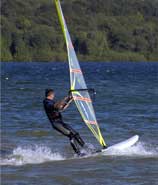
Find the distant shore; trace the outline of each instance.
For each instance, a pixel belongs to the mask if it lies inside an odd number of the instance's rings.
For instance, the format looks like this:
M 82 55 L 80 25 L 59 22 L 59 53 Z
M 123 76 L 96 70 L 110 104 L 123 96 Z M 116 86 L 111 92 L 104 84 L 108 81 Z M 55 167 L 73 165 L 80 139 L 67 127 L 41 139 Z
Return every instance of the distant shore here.
M 90 61 L 91 62 L 126 62 L 157 62 L 158 60 L 158 58 L 151 57 L 147 58 L 142 54 L 135 53 L 129 52 L 119 52 L 109 51 L 105 51 L 105 57 L 93 56 L 89 56 L 77 55 L 79 61 L 84 62 L 84 61 L 86 62 Z M 67 55 L 67 53 L 61 53 L 57 56 L 51 57 L 48 59 L 46 59 L 40 56 L 35 58 L 31 58 L 27 60 L 25 58 L 22 60 L 17 59 L 19 58 L 12 58 L 9 60 L 2 60 L 0 61 L 7 62 L 25 62 L 23 61 L 32 62 L 57 62 L 55 61 L 61 62 L 66 61 L 68 60 Z
M 158 60 L 156 61 L 124 61 L 126 60 L 118 61 L 109 61 L 105 60 L 95 61 L 89 60 L 85 61 L 79 60 L 80 63 L 85 63 L 86 62 L 91 63 L 95 62 L 102 63 L 100 62 L 107 63 L 118 63 L 116 62 L 121 63 L 126 63 L 130 62 L 133 63 L 131 62 L 136 63 L 140 63 L 145 62 L 150 63 L 154 63 L 158 62 Z M 21 63 L 28 62 L 32 63 L 30 62 L 35 63 L 39 63 L 37 62 L 46 63 L 56 63 L 56 62 L 60 63 L 64 63 L 68 61 L 69 60 L 57 61 L 51 60 L 53 61 L 2 61 L 0 62 L 7 63 Z
M 119 0 L 108 1 L 102 0 L 98 1 L 90 0 L 71 0 L 67 1 L 62 1 L 62 7 L 66 21 L 76 53 L 78 57 L 79 61 L 154 61 L 158 61 L 158 12 L 156 8 L 158 5 L 158 0 L 153 0 L 151 1 L 147 0 L 141 1 L 135 0 L 117 1 Z M 28 1 L 23 1 L 15 0 L 13 4 L 11 1 L 2 1 L 1 24 L 1 39 L 0 43 L 1 51 L 1 61 L 63 61 L 67 60 L 67 55 L 64 37 L 62 33 L 54 3 L 51 1 L 38 0 L 38 3 L 32 0 Z

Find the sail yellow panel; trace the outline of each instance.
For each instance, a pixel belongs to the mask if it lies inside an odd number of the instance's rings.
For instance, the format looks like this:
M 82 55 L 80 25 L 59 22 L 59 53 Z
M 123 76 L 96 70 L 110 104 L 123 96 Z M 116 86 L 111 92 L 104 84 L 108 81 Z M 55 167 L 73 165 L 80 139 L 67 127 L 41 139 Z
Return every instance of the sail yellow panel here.
M 73 91 L 71 92 L 74 99 L 76 105 L 80 113 L 83 120 L 88 127 L 101 145 L 104 147 L 106 146 L 105 142 L 103 138 L 98 124 L 96 118 L 92 103 L 88 90 L 86 90 L 87 88 L 87 86 L 85 82 L 84 77 L 77 58 L 67 27 L 63 14 L 60 2 L 59 0 L 54 0 L 55 2 L 56 7 L 59 19 L 61 25 L 65 40 L 67 48 L 69 65 L 70 75 L 70 81 L 71 87 L 69 88 Z

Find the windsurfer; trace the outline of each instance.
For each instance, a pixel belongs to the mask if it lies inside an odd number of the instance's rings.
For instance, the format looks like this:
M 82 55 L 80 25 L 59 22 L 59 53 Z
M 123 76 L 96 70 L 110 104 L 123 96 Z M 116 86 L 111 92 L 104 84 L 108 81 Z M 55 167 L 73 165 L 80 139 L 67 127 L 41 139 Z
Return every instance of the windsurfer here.
M 80 136 L 78 132 L 77 132 L 70 126 L 64 122 L 63 121 L 62 117 L 61 112 L 67 108 L 73 100 L 73 98 L 71 95 L 64 98 L 63 100 L 59 101 L 54 101 L 55 94 L 53 89 L 46 89 L 45 92 L 45 98 L 43 102 L 45 111 L 51 124 L 54 129 L 66 136 L 70 139 L 70 143 L 73 149 L 78 155 L 82 155 L 79 148 L 78 144 L 82 147 L 83 147 L 85 143 L 84 142 Z

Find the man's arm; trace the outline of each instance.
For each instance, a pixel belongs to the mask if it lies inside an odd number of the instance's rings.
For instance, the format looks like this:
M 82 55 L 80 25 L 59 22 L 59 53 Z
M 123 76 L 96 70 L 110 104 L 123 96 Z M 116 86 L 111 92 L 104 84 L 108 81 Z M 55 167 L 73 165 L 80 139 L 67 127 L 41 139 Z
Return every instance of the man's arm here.
M 68 102 L 67 103 L 63 108 L 62 111 L 64 111 L 67 107 L 68 109 L 68 107 L 73 100 L 73 98 Z
M 55 103 L 54 106 L 55 108 L 61 111 L 65 110 L 70 104 L 73 100 L 73 97 L 72 96 L 68 96 L 66 97 L 62 100 Z

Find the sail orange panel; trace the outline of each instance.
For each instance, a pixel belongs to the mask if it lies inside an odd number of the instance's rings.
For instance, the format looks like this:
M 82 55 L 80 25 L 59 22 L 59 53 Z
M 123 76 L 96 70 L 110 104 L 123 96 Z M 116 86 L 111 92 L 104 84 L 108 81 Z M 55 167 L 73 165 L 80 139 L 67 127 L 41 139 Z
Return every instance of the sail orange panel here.
M 74 100 L 78 100 L 88 102 L 92 102 L 90 98 L 83 97 L 77 96 L 73 96 Z
M 85 120 L 87 123 L 92 124 L 97 124 L 97 122 L 95 121 Z
M 79 69 L 71 69 L 70 72 L 79 73 L 83 74 L 81 73 L 83 72 Z

